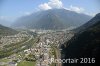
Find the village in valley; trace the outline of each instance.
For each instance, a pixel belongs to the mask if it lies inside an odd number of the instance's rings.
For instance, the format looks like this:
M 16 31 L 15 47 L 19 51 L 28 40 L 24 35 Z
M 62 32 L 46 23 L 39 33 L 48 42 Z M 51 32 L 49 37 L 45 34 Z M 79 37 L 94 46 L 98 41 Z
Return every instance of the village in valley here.
M 53 59 L 60 59 L 61 57 L 61 53 L 60 55 L 61 49 L 62 48 L 60 48 L 62 44 L 65 44 L 63 43 L 67 40 L 70 40 L 72 36 L 73 38 L 74 34 L 74 33 L 70 31 L 64 30 L 59 31 L 58 29 L 58 31 L 50 30 L 31 30 L 27 31 L 22 31 L 15 35 L 6 36 L 2 36 L 0 40 L 0 57 L 2 57 L 2 59 L 0 59 L 0 66 L 26 66 L 24 65 L 22 65 L 26 63 L 27 66 L 28 62 L 30 65 L 31 66 L 53 66 L 58 65 L 56 66 L 61 66 L 61 63 L 55 63 L 50 60 Z

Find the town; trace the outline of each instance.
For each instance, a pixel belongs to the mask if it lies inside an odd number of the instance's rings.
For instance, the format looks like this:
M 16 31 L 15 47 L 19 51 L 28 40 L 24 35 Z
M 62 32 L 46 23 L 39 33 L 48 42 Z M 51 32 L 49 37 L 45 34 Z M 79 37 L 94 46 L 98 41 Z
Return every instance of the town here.
M 39 31 L 34 30 L 30 30 L 30 32 L 26 31 L 22 31 L 15 35 L 7 36 L 2 36 L 0 40 L 0 56 L 4 57 L 1 59 L 0 60 L 0 66 L 25 66 L 21 64 L 26 63 L 32 64 L 30 65 L 33 66 L 61 66 L 61 63 L 56 63 L 49 61 L 52 59 L 61 59 L 61 53 L 60 55 L 61 48 L 60 48 L 62 44 L 65 44 L 63 43 L 69 40 L 74 36 L 74 32 L 66 30 L 52 31 L 54 30 L 50 31 L 52 30 L 37 30 Z M 29 33 L 32 32 L 34 33 Z M 2 53 L 5 52 L 7 53 Z

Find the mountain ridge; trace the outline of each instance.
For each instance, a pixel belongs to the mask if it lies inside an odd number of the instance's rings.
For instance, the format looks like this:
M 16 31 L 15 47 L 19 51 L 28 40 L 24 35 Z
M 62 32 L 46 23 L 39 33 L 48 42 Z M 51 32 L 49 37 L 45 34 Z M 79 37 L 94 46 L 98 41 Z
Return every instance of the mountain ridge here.
M 67 28 L 71 26 L 78 26 L 85 23 L 87 21 L 91 19 L 91 17 L 83 14 L 81 14 L 71 11 L 63 9 L 52 9 L 48 10 L 39 12 L 37 12 L 28 16 L 22 17 L 17 20 L 16 21 L 13 25 L 15 27 L 22 27 L 23 26 L 27 28 L 42 29 L 57 29 L 61 28 L 61 29 L 63 28 Z M 49 23 L 47 24 L 51 23 L 53 25 L 49 26 L 53 28 L 48 28 L 49 25 L 45 26 L 47 25 L 44 23 Z
M 75 29 L 74 30 L 74 31 L 79 32 L 83 31 L 90 27 L 94 24 L 98 22 L 99 20 L 100 22 L 100 13 L 96 14 L 96 16 L 86 23 L 79 27 Z
M 17 33 L 19 32 L 11 28 L 7 27 L 4 26 L 0 24 L 0 34 L 1 36 L 12 35 Z
M 63 48 L 62 52 L 62 56 L 64 59 L 71 58 L 78 58 L 76 59 L 85 58 L 95 58 L 95 60 L 96 62 L 90 66 L 94 66 L 98 63 L 99 63 L 100 56 L 99 58 L 100 54 L 100 51 L 99 53 L 100 49 L 100 34 L 99 36 L 100 32 L 100 20 L 96 20 L 96 18 L 100 18 L 98 15 L 98 13 L 96 16 L 87 23 L 86 22 L 86 26 L 88 24 L 91 26 L 86 27 L 84 31 L 83 30 L 79 33 L 75 34 L 75 36 L 69 41 L 64 43 L 64 45 L 62 45 L 62 50 Z M 76 64 L 68 64 L 66 63 L 62 65 L 64 66 L 89 66 L 90 64 L 91 63 L 82 64 L 81 65 L 79 61 L 78 64 L 74 65 Z M 89 23 L 94 22 L 91 24 Z M 65 45 L 67 46 L 64 46 Z

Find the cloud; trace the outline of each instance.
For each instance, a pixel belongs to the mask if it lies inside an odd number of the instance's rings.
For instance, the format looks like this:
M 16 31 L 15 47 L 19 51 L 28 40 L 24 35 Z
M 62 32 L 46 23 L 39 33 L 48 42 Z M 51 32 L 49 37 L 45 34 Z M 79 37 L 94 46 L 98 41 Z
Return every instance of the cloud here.
M 41 10 L 46 10 L 56 8 L 62 8 L 63 6 L 63 2 L 62 4 L 61 0 L 49 0 L 49 2 L 41 4 L 38 6 Z
M 43 4 L 39 5 L 39 8 L 43 10 L 53 9 L 46 3 Z
M 85 14 L 90 16 L 93 17 L 97 14 L 99 13 L 85 13 Z
M 48 2 L 48 5 L 53 8 L 62 8 L 63 6 L 63 2 L 62 4 L 61 0 L 50 0 L 50 2 Z
M 76 6 L 70 5 L 70 7 L 69 8 L 65 8 L 64 6 L 64 9 L 76 12 L 76 13 L 80 13 L 91 16 L 92 17 L 93 17 L 98 13 L 92 13 L 86 12 L 86 10 L 84 8 Z
M 71 5 L 69 8 L 64 8 L 71 11 L 74 11 L 78 13 L 84 13 L 85 9 L 84 8 Z
M 49 2 L 41 4 L 38 6 L 40 10 L 45 10 L 57 8 L 57 9 L 64 8 L 68 10 L 73 11 L 79 13 L 84 13 L 85 9 L 81 7 L 70 5 L 70 7 L 69 8 L 65 8 L 63 5 L 62 1 L 60 0 L 49 0 Z
M 59 9 L 63 8 L 67 10 L 77 12 L 75 13 L 80 13 L 85 14 L 90 16 L 94 16 L 96 14 L 88 13 L 83 7 L 75 6 L 71 5 L 68 7 L 67 8 L 63 6 L 63 4 L 61 0 L 49 0 L 49 2 L 43 3 L 38 6 L 38 10 L 47 10 L 56 8 Z

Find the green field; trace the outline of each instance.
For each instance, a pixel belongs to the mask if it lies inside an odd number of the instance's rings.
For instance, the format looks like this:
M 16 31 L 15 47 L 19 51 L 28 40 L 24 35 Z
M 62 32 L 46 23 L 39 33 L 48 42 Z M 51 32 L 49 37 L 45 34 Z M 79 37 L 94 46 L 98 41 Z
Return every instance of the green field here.
M 19 62 L 17 66 L 35 66 L 36 62 L 26 61 L 21 61 L 20 64 Z
M 0 58 L 0 62 L 8 62 L 9 60 L 5 58 L 1 59 Z

